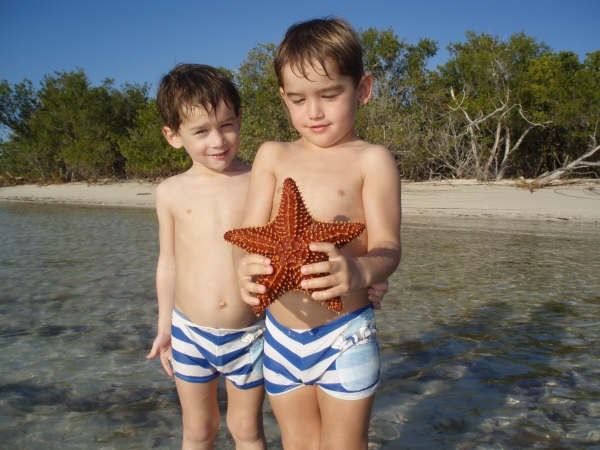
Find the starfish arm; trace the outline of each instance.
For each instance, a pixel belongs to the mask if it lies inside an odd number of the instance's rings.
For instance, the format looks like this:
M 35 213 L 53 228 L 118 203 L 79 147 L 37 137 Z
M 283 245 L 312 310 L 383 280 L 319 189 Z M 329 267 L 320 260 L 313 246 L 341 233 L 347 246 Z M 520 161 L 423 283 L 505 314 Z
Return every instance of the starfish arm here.
M 277 215 L 274 221 L 275 228 L 278 234 L 286 239 L 292 239 L 302 234 L 303 230 L 309 227 L 313 220 L 308 211 L 305 205 L 300 192 L 292 179 L 288 178 L 284 180 L 280 204 Z
M 236 229 L 228 231 L 224 234 L 224 239 L 229 242 L 238 246 L 251 253 L 256 253 L 264 256 L 271 257 L 276 253 L 276 246 L 277 240 L 273 230 L 273 226 L 270 224 L 263 227 L 253 227 Z
M 281 267 L 277 268 L 274 268 L 274 274 L 264 277 L 269 279 L 263 282 L 267 288 L 271 296 L 273 301 L 280 297 L 287 292 L 296 289 L 298 289 L 300 281 L 300 274 L 298 269 L 287 267 Z
M 306 237 L 310 239 L 311 242 L 329 242 L 333 243 L 339 248 L 345 245 L 360 235 L 365 228 L 364 224 L 359 223 L 345 222 L 327 223 L 315 221 L 306 233 Z
M 256 295 L 259 301 L 259 305 L 253 307 L 255 314 L 259 315 L 272 303 L 288 291 L 297 289 L 299 285 L 300 275 L 299 269 L 295 270 L 282 266 L 274 267 L 274 274 L 257 276 L 257 283 L 262 284 L 267 288 L 266 293 Z

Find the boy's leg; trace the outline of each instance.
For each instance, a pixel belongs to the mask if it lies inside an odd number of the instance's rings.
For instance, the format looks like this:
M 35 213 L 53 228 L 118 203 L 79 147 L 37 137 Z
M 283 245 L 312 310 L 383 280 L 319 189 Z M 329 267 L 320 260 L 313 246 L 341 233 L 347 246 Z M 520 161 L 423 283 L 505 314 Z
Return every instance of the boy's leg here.
M 363 450 L 367 449 L 368 443 L 368 431 L 372 405 L 374 399 L 374 395 L 358 400 L 343 400 L 332 396 L 319 389 L 317 394 L 321 416 L 321 425 L 322 429 L 320 446 L 320 450 L 331 450 L 335 449 L 356 450 Z
M 214 448 L 214 441 L 219 428 L 220 417 L 217 399 L 217 390 L 218 378 L 206 383 L 192 383 L 184 381 L 176 377 L 176 385 L 180 402 L 182 407 L 183 431 L 182 450 L 202 450 Z
M 274 396 L 270 395 L 269 400 L 278 423 L 281 433 L 283 446 L 285 450 L 316 450 L 320 449 L 321 421 L 317 396 L 317 388 L 314 386 L 303 386 L 286 393 Z
M 227 416 L 227 425 L 235 441 L 237 450 L 264 450 L 266 447 L 264 435 L 262 416 L 262 408 L 264 397 L 264 388 L 262 385 L 248 389 L 238 389 L 230 380 L 226 380 L 227 397 L 228 401 Z

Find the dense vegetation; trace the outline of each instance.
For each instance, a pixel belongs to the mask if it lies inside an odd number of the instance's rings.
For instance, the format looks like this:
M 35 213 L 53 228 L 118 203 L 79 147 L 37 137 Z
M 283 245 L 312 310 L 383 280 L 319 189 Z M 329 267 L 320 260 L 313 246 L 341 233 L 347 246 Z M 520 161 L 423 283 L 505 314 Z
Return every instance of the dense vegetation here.
M 365 65 L 377 80 L 373 100 L 359 111 L 358 132 L 367 140 L 383 144 L 395 153 L 403 177 L 413 179 L 474 177 L 485 180 L 524 176 L 534 177 L 568 163 L 595 146 L 600 115 L 600 50 L 587 54 L 583 62 L 572 52 L 555 52 L 526 34 L 515 34 L 504 40 L 485 34 L 467 33 L 465 41 L 450 44 L 448 61 L 434 69 L 428 68 L 428 60 L 438 52 L 436 43 L 426 38 L 413 45 L 399 40 L 392 30 L 367 29 L 361 33 L 365 51 Z M 99 86 L 92 86 L 82 70 L 46 76 L 37 90 L 28 79 L 12 85 L 4 80 L 0 84 L 0 121 L 5 131 L 0 147 L 0 182 L 93 180 L 103 178 L 163 177 L 181 170 L 189 164 L 184 153 L 170 149 L 160 135 L 160 121 L 148 87 L 128 84 L 116 89 L 113 80 L 106 80 Z M 244 102 L 241 157 L 251 162 L 257 148 L 264 140 L 289 140 L 295 137 L 282 107 L 271 63 L 275 46 L 268 44 L 255 47 L 237 71 L 229 72 L 239 87 Z M 583 174 L 598 176 L 598 169 L 590 167 Z

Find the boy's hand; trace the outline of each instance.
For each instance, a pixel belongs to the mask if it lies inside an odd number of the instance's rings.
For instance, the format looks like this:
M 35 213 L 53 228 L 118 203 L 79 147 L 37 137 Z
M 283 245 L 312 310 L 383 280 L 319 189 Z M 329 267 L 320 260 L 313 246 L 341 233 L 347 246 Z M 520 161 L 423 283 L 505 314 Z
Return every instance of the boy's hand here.
M 259 304 L 259 300 L 252 294 L 262 294 L 266 292 L 266 286 L 253 282 L 253 277 L 260 275 L 266 275 L 272 273 L 273 269 L 268 258 L 257 254 L 248 254 L 241 258 L 238 267 L 238 276 L 241 298 L 246 303 L 252 306 L 255 306 Z
M 153 359 L 160 355 L 160 360 L 163 368 L 166 373 L 169 377 L 173 377 L 173 371 L 171 363 L 172 359 L 171 342 L 171 338 L 170 334 L 158 334 L 154 340 L 150 352 L 146 355 L 146 359 Z
M 300 286 L 304 289 L 325 289 L 311 293 L 311 297 L 315 300 L 322 301 L 342 296 L 352 290 L 356 289 L 360 278 L 360 274 L 354 260 L 343 255 L 341 253 L 334 244 L 326 242 L 320 242 L 316 243 L 311 243 L 309 247 L 311 251 L 327 253 L 328 257 L 327 261 L 310 264 L 301 267 L 301 272 L 303 275 L 316 274 L 328 274 L 321 277 L 303 280 Z
M 386 281 L 379 283 L 374 284 L 368 288 L 368 297 L 372 304 L 374 309 L 380 310 L 382 307 L 383 296 L 384 297 L 388 290 L 388 281 Z

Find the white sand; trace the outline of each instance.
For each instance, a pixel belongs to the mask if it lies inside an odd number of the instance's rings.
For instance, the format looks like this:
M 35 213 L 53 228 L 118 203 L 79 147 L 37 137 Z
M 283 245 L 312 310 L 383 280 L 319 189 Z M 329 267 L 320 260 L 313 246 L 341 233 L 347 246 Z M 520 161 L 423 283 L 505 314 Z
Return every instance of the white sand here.
M 437 183 L 432 182 L 420 183 L 403 183 L 403 214 L 408 215 L 438 215 L 490 217 L 504 217 L 549 220 L 547 219 L 562 220 L 567 219 L 600 223 L 600 182 L 591 181 L 560 185 L 538 189 L 533 191 L 515 186 L 513 182 L 505 182 L 484 184 L 471 181 L 453 181 Z
M 74 183 L 47 185 L 23 185 L 0 188 L 0 200 L 36 202 L 47 203 L 72 204 L 108 206 L 135 207 L 154 207 L 156 183 L 131 181 L 125 182 L 102 184 Z
M 409 182 L 403 183 L 403 215 L 408 216 L 435 216 L 439 215 L 484 217 L 495 216 L 530 219 L 555 220 L 571 220 L 600 223 L 600 181 L 590 181 L 544 188 L 533 192 L 516 186 L 510 182 L 484 184 L 467 180 L 455 181 L 413 183 Z M 0 200 L 68 204 L 132 207 L 154 207 L 154 195 L 156 183 L 130 181 L 117 183 L 101 184 L 73 183 L 58 185 L 26 185 L 0 188 Z

